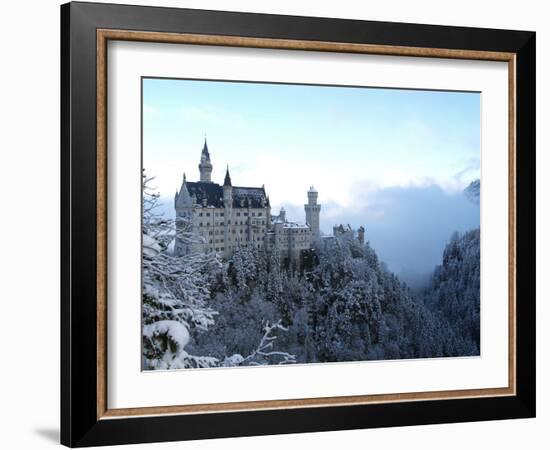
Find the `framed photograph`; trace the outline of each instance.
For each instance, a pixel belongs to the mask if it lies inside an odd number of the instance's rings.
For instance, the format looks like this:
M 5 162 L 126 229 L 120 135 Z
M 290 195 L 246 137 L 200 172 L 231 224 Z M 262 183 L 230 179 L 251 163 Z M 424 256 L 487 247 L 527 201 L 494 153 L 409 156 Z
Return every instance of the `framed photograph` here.
M 61 7 L 62 365 L 61 442 L 70 447 L 535 417 L 535 32 L 517 31 L 71 2 Z

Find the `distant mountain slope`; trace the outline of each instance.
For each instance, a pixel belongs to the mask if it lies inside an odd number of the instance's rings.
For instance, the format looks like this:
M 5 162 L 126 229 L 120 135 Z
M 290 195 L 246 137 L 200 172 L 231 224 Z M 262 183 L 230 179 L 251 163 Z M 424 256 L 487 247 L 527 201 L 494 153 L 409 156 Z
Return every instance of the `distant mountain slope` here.
M 467 186 L 464 190 L 464 192 L 467 198 L 472 202 L 478 205 L 479 205 L 480 201 L 480 180 L 478 179 L 473 181 L 472 181 L 469 186 Z
M 480 230 L 476 229 L 460 235 L 456 233 L 452 236 L 444 251 L 442 264 L 435 269 L 430 286 L 425 291 L 425 303 L 431 311 L 442 316 L 443 320 L 447 322 L 454 332 L 454 351 L 459 354 L 479 355 L 480 341 Z

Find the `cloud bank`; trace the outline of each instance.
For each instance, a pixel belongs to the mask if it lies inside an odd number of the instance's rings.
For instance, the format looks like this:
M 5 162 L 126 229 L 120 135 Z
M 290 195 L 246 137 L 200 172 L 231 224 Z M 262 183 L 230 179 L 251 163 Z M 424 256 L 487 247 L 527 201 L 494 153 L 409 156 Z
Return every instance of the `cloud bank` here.
M 366 238 L 377 252 L 381 260 L 404 281 L 414 287 L 426 280 L 436 264 L 440 264 L 444 247 L 453 232 L 462 232 L 479 227 L 480 221 L 479 206 L 469 200 L 463 192 L 449 193 L 437 185 L 397 187 L 382 189 L 374 192 L 370 191 L 358 195 L 355 209 L 345 211 L 337 205 L 330 204 L 325 206 L 324 217 L 329 216 L 333 223 L 350 223 L 354 228 L 364 224 L 366 230 Z M 327 218 L 323 223 L 323 229 L 329 231 L 332 223 L 327 223 Z

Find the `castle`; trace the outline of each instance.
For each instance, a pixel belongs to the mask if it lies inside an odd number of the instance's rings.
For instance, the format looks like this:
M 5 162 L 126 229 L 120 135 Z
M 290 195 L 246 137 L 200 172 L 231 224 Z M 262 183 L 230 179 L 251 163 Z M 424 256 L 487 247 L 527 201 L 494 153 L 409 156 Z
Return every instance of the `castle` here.
M 269 252 L 279 250 L 281 261 L 292 262 L 299 262 L 303 251 L 311 248 L 314 240 L 320 237 L 320 215 L 321 205 L 317 203 L 318 193 L 312 186 L 307 193 L 308 201 L 304 206 L 306 223 L 302 224 L 288 221 L 283 207 L 277 215 L 272 215 L 269 198 L 264 187 L 249 187 L 233 186 L 228 167 L 222 185 L 212 182 L 211 177 L 213 167 L 207 143 L 205 138 L 199 165 L 200 181 L 196 182 L 187 181 L 184 173 L 181 189 L 175 194 L 174 203 L 176 214 L 176 234 L 175 251 L 176 255 L 184 255 L 192 251 L 216 252 L 228 259 L 240 245 L 251 245 Z M 201 237 L 199 239 L 189 239 L 189 235 Z

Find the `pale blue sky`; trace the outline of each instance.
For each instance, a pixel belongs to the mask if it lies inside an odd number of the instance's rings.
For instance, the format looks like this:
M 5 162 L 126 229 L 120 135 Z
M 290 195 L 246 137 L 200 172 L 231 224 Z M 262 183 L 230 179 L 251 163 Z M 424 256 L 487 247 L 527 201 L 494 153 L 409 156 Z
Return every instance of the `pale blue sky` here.
M 221 183 L 228 163 L 234 185 L 266 186 L 275 213 L 282 204 L 289 212 L 292 220 L 303 221 L 303 205 L 308 187 L 313 184 L 319 192 L 319 202 L 324 205 L 321 216 L 321 229 L 329 234 L 334 223 L 348 220 L 354 227 L 363 222 L 368 231 L 369 225 L 383 229 L 385 221 L 397 220 L 391 215 L 395 205 L 384 208 L 380 199 L 391 203 L 383 192 L 394 192 L 398 189 L 436 189 L 446 198 L 457 197 L 472 180 L 480 177 L 480 93 L 467 93 L 351 87 L 335 87 L 189 80 L 143 79 L 143 159 L 146 172 L 157 177 L 156 185 L 162 197 L 172 198 L 185 171 L 189 180 L 197 180 L 200 153 L 206 133 L 213 166 L 213 181 Z M 457 229 L 466 228 L 479 223 L 479 210 L 473 208 L 473 219 Z

